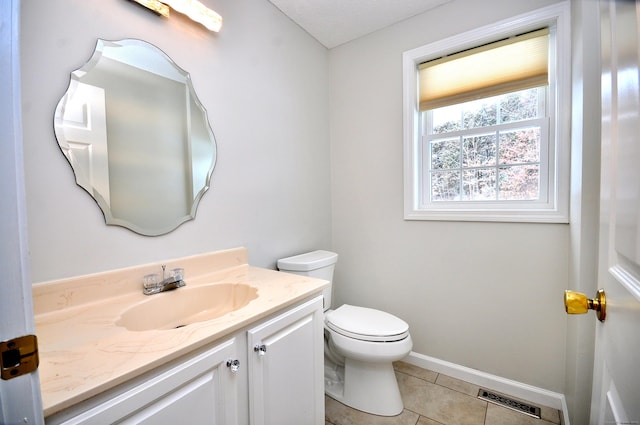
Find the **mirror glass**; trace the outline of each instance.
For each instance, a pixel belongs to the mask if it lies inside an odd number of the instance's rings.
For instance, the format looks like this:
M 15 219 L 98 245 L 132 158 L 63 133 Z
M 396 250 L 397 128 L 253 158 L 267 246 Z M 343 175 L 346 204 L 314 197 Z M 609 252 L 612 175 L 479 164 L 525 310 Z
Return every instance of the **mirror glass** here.
M 194 91 L 189 74 L 178 66 L 165 54 L 155 46 L 140 40 L 107 41 L 99 39 L 92 57 L 83 67 L 72 72 L 69 87 L 57 106 L 54 118 L 55 133 L 59 146 L 73 169 L 77 183 L 91 195 L 102 210 L 107 224 L 123 226 L 139 234 L 153 236 L 170 232 L 186 221 L 195 218 L 197 204 L 208 188 L 216 159 L 216 143 L 204 109 Z

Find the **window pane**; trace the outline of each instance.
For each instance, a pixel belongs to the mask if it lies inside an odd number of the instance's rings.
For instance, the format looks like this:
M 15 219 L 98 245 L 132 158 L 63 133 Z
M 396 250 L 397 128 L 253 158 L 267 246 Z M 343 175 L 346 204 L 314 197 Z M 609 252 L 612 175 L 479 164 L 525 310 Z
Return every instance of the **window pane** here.
M 481 135 L 463 138 L 462 151 L 462 167 L 472 167 L 486 165 L 496 165 L 496 150 L 497 152 L 496 135 L 494 132 L 489 134 Z
M 463 193 L 462 200 L 471 201 L 477 201 L 496 200 L 496 168 L 480 168 L 482 169 L 464 170 L 463 173 Z
M 501 167 L 499 171 L 499 200 L 538 200 L 540 196 L 539 187 L 539 165 L 527 165 L 523 166 Z
M 461 127 L 461 108 L 459 104 L 446 107 L 439 108 L 432 110 L 432 134 L 439 134 L 459 130 Z
M 458 137 L 453 139 L 439 140 L 431 142 L 431 169 L 436 170 L 460 168 L 460 142 Z
M 506 94 L 448 106 L 431 110 L 431 118 L 432 129 L 431 134 L 439 134 L 466 129 L 480 128 L 500 124 L 538 118 L 545 115 L 545 111 L 541 109 L 541 104 L 539 96 L 545 92 L 539 87 Z
M 511 131 L 504 131 L 500 132 L 499 158 L 500 164 L 509 164 L 536 163 L 540 162 L 540 145 L 541 131 L 540 127 L 531 127 L 529 128 L 519 129 Z
M 435 172 L 431 173 L 431 201 L 447 201 L 458 200 L 460 197 L 460 171 L 449 171 L 447 172 Z
M 538 88 L 534 88 L 505 95 L 501 97 L 500 104 L 500 119 L 502 123 L 518 121 L 528 119 L 539 118 L 539 109 Z
M 497 124 L 497 97 L 490 97 L 492 98 L 482 99 L 477 101 L 469 102 L 462 104 L 464 113 L 463 116 L 463 128 L 466 129 L 484 127 Z

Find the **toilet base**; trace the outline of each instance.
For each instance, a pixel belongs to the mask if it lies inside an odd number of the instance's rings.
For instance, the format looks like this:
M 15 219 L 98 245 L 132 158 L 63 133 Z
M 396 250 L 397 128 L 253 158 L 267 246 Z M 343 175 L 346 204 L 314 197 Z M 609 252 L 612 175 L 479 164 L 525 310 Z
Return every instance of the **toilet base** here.
M 325 365 L 325 393 L 330 397 L 348 406 L 364 412 L 382 416 L 397 416 L 403 411 L 403 404 L 394 370 L 391 362 L 374 363 L 345 358 L 345 366 Z

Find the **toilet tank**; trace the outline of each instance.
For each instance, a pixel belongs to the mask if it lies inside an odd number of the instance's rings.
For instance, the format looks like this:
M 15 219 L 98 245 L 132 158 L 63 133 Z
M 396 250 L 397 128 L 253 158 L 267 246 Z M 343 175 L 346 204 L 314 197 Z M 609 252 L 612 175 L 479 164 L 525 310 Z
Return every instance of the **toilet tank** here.
M 329 309 L 331 305 L 332 283 L 334 268 L 337 261 L 338 254 L 328 251 L 319 250 L 281 259 L 277 261 L 277 266 L 280 271 L 302 275 L 329 281 L 330 285 L 323 291 L 324 303 L 324 310 Z

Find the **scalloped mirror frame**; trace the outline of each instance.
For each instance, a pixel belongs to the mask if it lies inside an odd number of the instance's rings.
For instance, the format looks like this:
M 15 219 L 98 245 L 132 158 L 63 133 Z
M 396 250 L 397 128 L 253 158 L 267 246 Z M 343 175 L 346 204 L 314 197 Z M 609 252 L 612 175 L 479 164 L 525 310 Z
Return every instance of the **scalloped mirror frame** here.
M 196 95 L 189 73 L 178 66 L 160 49 L 144 41 L 131 39 L 108 41 L 98 39 L 93 55 L 83 67 L 72 72 L 68 89 L 57 105 L 54 116 L 54 128 L 59 147 L 74 171 L 76 183 L 90 194 L 101 208 L 107 225 L 120 225 L 144 236 L 158 236 L 172 231 L 185 222 L 194 219 L 199 201 L 208 189 L 216 160 L 216 142 L 207 117 L 207 113 Z

